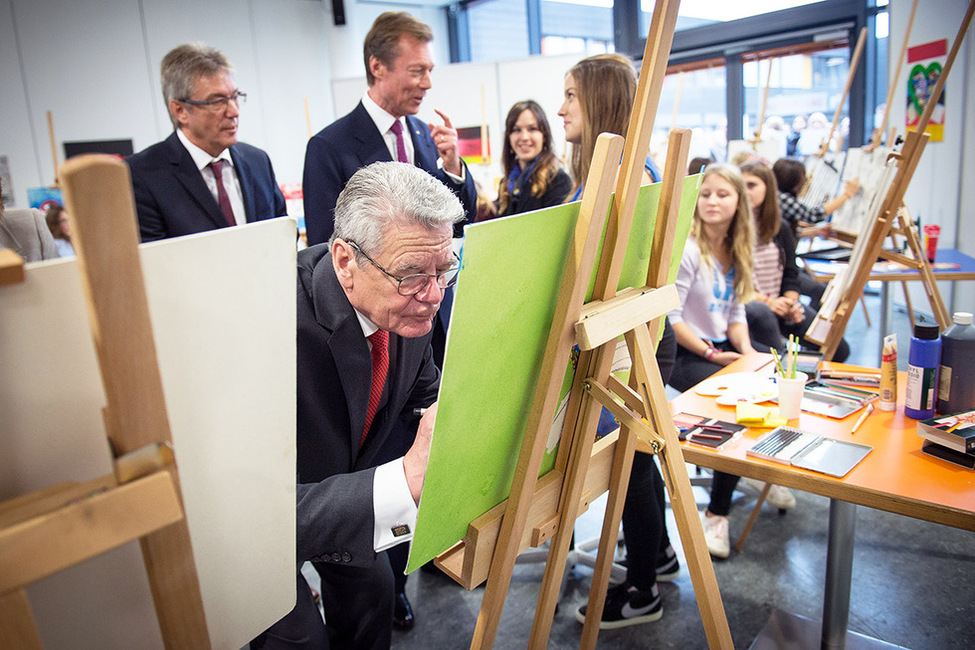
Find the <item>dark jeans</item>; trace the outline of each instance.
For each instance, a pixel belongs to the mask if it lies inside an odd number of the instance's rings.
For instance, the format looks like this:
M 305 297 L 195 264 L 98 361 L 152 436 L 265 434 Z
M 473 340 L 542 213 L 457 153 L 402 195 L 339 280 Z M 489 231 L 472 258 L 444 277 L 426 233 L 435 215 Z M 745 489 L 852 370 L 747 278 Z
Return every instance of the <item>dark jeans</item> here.
M 799 281 L 799 289 L 800 295 L 804 295 L 810 298 L 810 306 L 816 313 L 820 309 L 822 297 L 825 291 L 827 284 L 816 281 L 805 268 L 801 269 L 798 277 Z
M 757 350 L 762 352 L 767 351 L 769 347 L 775 347 L 778 352 L 784 352 L 786 339 L 791 334 L 805 344 L 818 350 L 819 346 L 806 341 L 805 336 L 816 315 L 816 311 L 803 304 L 804 318 L 798 323 L 789 322 L 773 313 L 769 306 L 759 301 L 753 301 L 746 304 L 746 317 L 753 346 Z M 850 351 L 849 344 L 842 338 L 833 357 L 833 361 L 842 362 L 848 358 Z
M 627 550 L 627 581 L 642 591 L 651 591 L 656 583 L 655 567 L 662 562 L 670 542 L 665 523 L 665 500 L 663 479 L 651 454 L 635 453 L 622 516 L 622 527 Z M 665 319 L 663 336 L 657 348 L 656 359 L 663 383 L 668 383 L 674 366 L 677 344 L 670 322 Z
M 674 371 L 669 385 L 683 392 L 690 389 L 722 368 L 721 365 L 708 361 L 690 350 L 678 345 Z M 721 472 L 715 471 L 712 478 L 711 501 L 708 510 L 713 514 L 727 515 L 730 508 L 731 496 L 740 477 Z M 730 341 L 715 345 L 722 350 L 733 350 Z

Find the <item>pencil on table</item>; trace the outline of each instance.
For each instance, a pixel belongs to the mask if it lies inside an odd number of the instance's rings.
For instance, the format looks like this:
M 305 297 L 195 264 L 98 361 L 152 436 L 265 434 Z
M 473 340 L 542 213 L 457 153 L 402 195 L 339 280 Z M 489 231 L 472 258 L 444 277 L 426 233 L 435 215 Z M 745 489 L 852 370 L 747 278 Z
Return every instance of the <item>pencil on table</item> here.
M 851 431 L 851 434 L 855 434 L 865 420 L 874 409 L 874 406 L 871 402 L 866 408 L 863 413 L 854 425 Z

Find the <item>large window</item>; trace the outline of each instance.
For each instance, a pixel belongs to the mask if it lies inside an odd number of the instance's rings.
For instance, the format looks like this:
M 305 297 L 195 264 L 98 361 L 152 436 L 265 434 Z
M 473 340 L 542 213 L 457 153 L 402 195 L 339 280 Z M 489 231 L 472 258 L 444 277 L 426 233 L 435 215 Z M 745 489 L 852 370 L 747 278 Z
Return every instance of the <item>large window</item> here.
M 692 135 L 689 158 L 702 157 L 723 160 L 727 144 L 726 89 L 726 72 L 721 58 L 671 70 L 665 78 L 655 120 L 650 153 L 659 164 L 666 159 L 666 148 L 669 131 L 675 126 L 692 129 Z
M 844 39 L 838 42 L 816 43 L 770 51 L 753 52 L 743 55 L 742 71 L 744 94 L 742 133 L 746 138 L 758 134 L 764 141 L 778 144 L 778 156 L 803 156 L 818 152 L 823 141 L 827 138 L 839 104 L 842 99 L 837 126 L 831 135 L 831 149 L 846 148 L 850 131 L 849 98 L 842 98 L 849 71 L 849 47 Z
M 753 0 L 734 2 L 723 0 L 681 0 L 676 28 L 679 31 L 717 22 L 726 22 L 810 4 L 820 0 Z M 648 31 L 655 5 L 655 0 L 640 0 L 640 27 L 643 34 Z
M 737 3 L 724 0 L 682 0 L 666 78 L 654 130 L 654 151 L 661 152 L 671 125 L 693 128 L 692 154 L 723 158 L 726 141 L 751 138 L 756 132 L 784 140 L 784 153 L 802 154 L 816 149 L 831 124 L 838 105 L 842 104 L 833 145 L 860 146 L 882 122 L 887 91 L 886 80 L 888 15 L 885 0 L 758 0 Z M 614 50 L 640 60 L 656 0 L 465 0 L 451 8 L 453 61 L 495 61 L 538 54 L 577 54 L 581 57 Z M 854 42 L 862 27 L 868 28 L 868 40 L 847 100 L 841 102 Z

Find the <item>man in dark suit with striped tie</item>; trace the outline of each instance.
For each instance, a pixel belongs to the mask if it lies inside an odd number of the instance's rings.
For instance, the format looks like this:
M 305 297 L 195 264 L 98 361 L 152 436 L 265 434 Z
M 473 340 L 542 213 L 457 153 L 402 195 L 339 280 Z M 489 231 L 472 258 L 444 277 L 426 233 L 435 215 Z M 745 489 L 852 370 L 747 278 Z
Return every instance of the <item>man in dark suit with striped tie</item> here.
M 263 150 L 237 141 L 238 110 L 247 97 L 237 87 L 230 64 L 221 52 L 207 45 L 194 44 L 177 46 L 164 57 L 161 66 L 162 90 L 175 131 L 168 138 L 128 158 L 142 240 L 149 241 L 194 233 L 286 215 L 285 200 L 277 184 L 269 157 Z

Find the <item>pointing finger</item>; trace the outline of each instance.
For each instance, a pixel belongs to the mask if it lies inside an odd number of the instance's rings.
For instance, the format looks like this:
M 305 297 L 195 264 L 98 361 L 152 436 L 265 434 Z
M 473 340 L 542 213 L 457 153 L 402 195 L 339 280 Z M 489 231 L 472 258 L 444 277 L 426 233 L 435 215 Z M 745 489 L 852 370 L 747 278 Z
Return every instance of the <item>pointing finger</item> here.
M 440 117 L 444 121 L 444 125 L 449 128 L 453 128 L 452 123 L 449 117 L 445 114 L 439 110 L 435 108 L 434 110 Z

